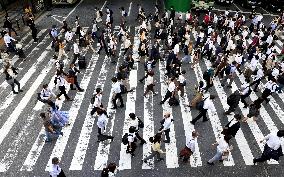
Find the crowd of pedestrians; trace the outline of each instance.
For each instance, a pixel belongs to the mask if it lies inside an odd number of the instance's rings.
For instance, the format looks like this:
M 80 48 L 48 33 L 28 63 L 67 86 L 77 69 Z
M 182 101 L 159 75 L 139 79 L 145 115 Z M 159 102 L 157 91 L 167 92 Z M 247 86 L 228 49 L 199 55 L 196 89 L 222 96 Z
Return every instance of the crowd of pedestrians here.
M 129 84 L 129 75 L 135 61 L 145 65 L 145 76 L 140 79 L 141 84 L 145 79 L 146 89 L 143 95 L 146 97 L 150 94 L 157 95 L 154 88 L 155 84 L 154 75 L 158 72 L 155 67 L 159 61 L 164 62 L 168 87 L 166 93 L 161 93 L 163 97 L 159 104 L 179 105 L 177 97 L 185 97 L 185 87 L 195 91 L 195 95 L 188 104 L 190 108 L 199 110 L 199 114 L 190 121 L 196 128 L 191 134 L 191 138 L 187 139 L 185 147 L 181 149 L 179 156 L 185 164 L 189 161 L 190 156 L 194 154 L 197 140 L 199 134 L 197 122 L 202 117 L 204 122 L 211 120 L 207 116 L 208 111 L 216 112 L 213 102 L 216 96 L 210 93 L 215 81 L 219 80 L 224 90 L 229 92 L 236 77 L 243 75 L 245 79 L 240 88 L 228 96 L 227 101 L 229 108 L 223 114 L 228 115 L 234 112 L 234 118 L 225 125 L 221 136 L 213 145 L 217 145 L 217 152 L 207 163 L 212 166 L 216 161 L 226 160 L 233 149 L 230 142 L 235 136 L 241 126 L 241 122 L 245 122 L 252 117 L 255 122 L 259 116 L 260 108 L 269 102 L 269 96 L 282 92 L 284 84 L 284 50 L 282 45 L 282 51 L 277 53 L 275 41 L 280 38 L 284 23 L 284 12 L 269 24 L 264 24 L 262 14 L 251 14 L 249 18 L 240 12 L 232 13 L 228 11 L 217 13 L 210 11 L 204 15 L 197 16 L 188 11 L 185 15 L 185 19 L 176 13 L 173 7 L 168 11 L 162 11 L 156 4 L 154 13 L 147 14 L 141 5 L 138 5 L 138 14 L 136 20 L 139 27 L 139 37 L 138 58 L 133 59 L 133 46 L 127 26 L 128 12 L 121 6 L 120 11 L 120 25 L 119 34 L 115 35 L 113 29 L 113 11 L 106 6 L 104 10 L 95 9 L 95 15 L 90 34 L 81 27 L 80 19 L 77 15 L 73 26 L 64 21 L 62 27 L 58 29 L 56 25 L 51 26 L 49 34 L 52 41 L 50 46 L 54 49 L 55 70 L 54 82 L 58 92 L 57 96 L 47 84 L 43 84 L 42 89 L 37 99 L 47 105 L 48 109 L 40 113 L 46 133 L 46 142 L 52 141 L 53 137 L 63 136 L 62 128 L 69 125 L 69 112 L 60 110 L 57 101 L 63 99 L 60 95 L 64 95 L 66 101 L 72 101 L 68 94 L 66 86 L 70 85 L 71 90 L 85 91 L 80 85 L 78 79 L 81 70 L 85 67 L 84 52 L 91 47 L 97 54 L 104 52 L 115 64 L 118 58 L 116 47 L 118 43 L 123 44 L 123 52 L 124 62 L 119 66 L 116 76 L 111 78 L 112 86 L 112 109 L 118 109 L 117 100 L 120 100 L 120 108 L 125 107 L 123 95 L 131 91 Z M 143 120 L 133 113 L 129 114 L 130 123 L 126 134 L 122 138 L 122 143 L 127 146 L 126 152 L 134 158 L 137 147 L 137 139 L 141 140 L 141 144 L 152 143 L 152 153 L 147 157 L 143 157 L 142 162 L 147 164 L 149 160 L 156 156 L 158 161 L 163 160 L 161 154 L 167 153 L 161 149 L 162 143 L 171 143 L 170 131 L 173 120 L 171 113 L 166 112 L 155 135 L 148 140 L 143 139 L 139 133 L 144 126 Z M 98 142 L 109 139 L 113 142 L 114 136 L 104 134 L 109 115 L 102 103 L 102 88 L 96 88 L 95 93 L 92 97 L 91 101 L 93 108 L 90 114 L 97 117 L 98 136 Z M 266 136 L 262 141 L 266 141 L 264 152 L 260 158 L 252 159 L 253 163 L 262 162 L 271 159 L 279 160 L 279 156 L 283 156 L 280 138 L 284 136 L 283 129 Z M 187 84 L 185 74 L 191 70 L 194 70 L 201 61 L 211 62 L 211 67 L 203 73 L 202 80 L 194 88 L 194 84 Z M 17 70 L 9 61 L 4 68 L 7 82 L 11 85 L 14 95 L 22 91 L 19 83 L 16 78 Z M 4 24 L 7 29 L 4 35 L 4 39 L 8 52 L 16 52 L 15 39 L 11 37 L 11 31 L 16 32 L 11 23 L 8 16 Z M 63 171 L 58 165 L 59 158 L 53 158 L 50 172 L 51 176 L 65 175 Z M 115 176 L 118 170 L 118 166 L 112 163 L 102 170 L 102 176 Z M 34 42 L 38 42 L 37 35 L 37 29 L 31 16 L 27 23 L 31 30 Z M 262 92 L 258 98 L 251 101 L 247 99 L 252 92 Z M 239 109 L 249 109 L 249 113 L 245 115 L 239 114 Z M 92 46 L 93 42 L 100 45 L 99 49 L 95 51 Z M 239 100 L 243 103 L 245 107 L 240 107 Z M 76 31 L 72 32 L 71 27 L 75 27 Z M 69 68 L 64 65 L 69 62 Z M 73 53 L 72 60 L 69 53 Z M 165 141 L 161 139 L 165 134 Z M 259 85 L 263 85 L 263 91 Z M 16 92 L 15 83 L 18 87 Z

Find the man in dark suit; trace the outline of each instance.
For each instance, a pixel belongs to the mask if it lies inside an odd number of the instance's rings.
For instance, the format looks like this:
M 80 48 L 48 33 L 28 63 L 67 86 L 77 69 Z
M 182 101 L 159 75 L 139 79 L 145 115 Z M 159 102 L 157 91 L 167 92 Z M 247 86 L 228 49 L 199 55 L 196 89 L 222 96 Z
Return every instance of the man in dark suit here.
M 233 118 L 230 122 L 227 123 L 222 132 L 222 135 L 223 133 L 225 137 L 226 136 L 230 139 L 234 137 L 235 137 L 235 136 L 238 131 L 240 127 L 240 125 L 241 115 L 239 114 L 235 114 L 234 116 L 234 120 Z

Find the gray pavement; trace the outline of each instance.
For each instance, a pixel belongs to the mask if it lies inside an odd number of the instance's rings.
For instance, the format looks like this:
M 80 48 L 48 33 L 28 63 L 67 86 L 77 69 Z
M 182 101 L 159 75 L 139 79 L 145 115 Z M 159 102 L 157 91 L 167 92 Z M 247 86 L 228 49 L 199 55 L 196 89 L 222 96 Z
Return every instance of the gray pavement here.
M 36 93 L 40 91 L 40 85 L 44 83 L 52 83 L 55 70 L 54 66 L 50 63 L 53 53 L 52 49 L 48 47 L 51 41 L 48 36 L 48 30 L 54 24 L 61 25 L 59 21 L 66 19 L 70 26 L 74 27 L 75 16 L 79 15 L 81 27 L 91 27 L 95 7 L 101 8 L 106 5 L 113 10 L 115 26 L 119 25 L 119 7 L 123 6 L 127 9 L 131 6 L 131 10 L 128 22 L 130 33 L 133 37 L 131 41 L 135 44 L 135 27 L 139 26 L 135 20 L 137 13 L 137 3 L 141 3 L 148 13 L 154 11 L 154 3 L 150 0 L 130 2 L 132 0 L 118 1 L 107 1 L 99 0 L 95 3 L 91 0 L 85 0 L 77 6 L 68 8 L 56 8 L 42 16 L 37 24 L 42 33 L 39 37 L 40 43 L 36 44 L 32 43 L 25 51 L 28 56 L 26 61 L 17 60 L 16 65 L 20 70 L 18 78 L 23 86 L 24 92 L 16 96 L 12 94 L 10 88 L 5 82 L 3 74 L 0 74 L 0 94 L 1 98 L 0 105 L 0 176 L 9 177 L 29 177 L 34 176 L 39 177 L 48 176 L 46 169 L 49 159 L 55 155 L 60 156 L 61 166 L 69 177 L 84 177 L 99 176 L 100 172 L 93 167 L 105 160 L 96 158 L 101 154 L 105 154 L 104 150 L 109 149 L 107 164 L 113 162 L 124 167 L 130 161 L 122 158 L 121 139 L 127 116 L 126 112 L 134 107 L 128 106 L 113 113 L 105 131 L 115 136 L 114 142 L 110 143 L 98 144 L 96 134 L 97 130 L 96 119 L 90 119 L 89 113 L 90 99 L 97 85 L 104 86 L 103 103 L 106 107 L 109 101 L 111 85 L 110 79 L 115 75 L 115 71 L 118 65 L 110 63 L 105 57 L 104 51 L 101 55 L 94 54 L 92 50 L 88 50 L 86 56 L 88 63 L 88 68 L 79 75 L 80 83 L 86 92 L 69 91 L 68 95 L 76 99 L 72 102 L 64 102 L 60 110 L 70 111 L 72 121 L 70 126 L 63 128 L 64 136 L 50 143 L 44 143 L 42 132 L 42 122 L 38 114 L 43 111 L 36 98 Z M 143 169 L 146 167 L 141 162 L 146 145 L 137 147 L 136 157 L 131 159 L 130 168 L 122 170 L 116 175 L 121 177 L 134 176 L 140 177 L 157 176 L 171 177 L 182 176 L 284 176 L 282 158 L 277 165 L 264 163 L 254 166 L 246 162 L 247 158 L 242 150 L 242 143 L 248 143 L 249 150 L 255 158 L 261 154 L 261 150 L 258 145 L 259 140 L 257 135 L 261 134 L 266 135 L 272 130 L 283 129 L 283 111 L 284 105 L 283 94 L 273 96 L 272 104 L 265 105 L 261 113 L 261 117 L 256 123 L 260 130 L 255 135 L 256 127 L 253 123 L 240 125 L 245 138 L 241 144 L 234 139 L 231 141 L 234 148 L 232 155 L 234 162 L 228 162 L 233 166 L 227 166 L 221 163 L 217 163 L 213 166 L 208 166 L 205 162 L 215 154 L 215 148 L 211 148 L 211 144 L 216 140 L 214 134 L 217 127 L 216 120 L 220 121 L 222 127 L 232 118 L 223 116 L 224 108 L 224 97 L 218 97 L 214 102 L 217 112 L 216 116 L 210 116 L 210 121 L 203 123 L 197 123 L 194 128 L 202 135 L 198 138 L 198 144 L 201 162 L 197 167 L 193 167 L 192 163 L 184 164 L 178 160 L 178 167 L 173 169 L 169 160 L 176 159 L 167 155 L 168 160 L 156 163 L 153 169 Z M 171 150 L 179 152 L 184 146 L 186 138 L 187 122 L 198 114 L 198 110 L 183 109 L 181 105 L 172 109 L 174 121 L 175 137 L 176 143 Z M 144 84 L 139 83 L 138 79 L 144 75 L 144 68 L 143 63 L 138 63 L 131 76 L 136 78 L 133 85 L 137 84 L 134 101 L 129 93 L 123 96 L 125 102 L 129 104 L 135 103 L 134 111 L 142 120 L 146 119 L 149 103 L 146 104 L 142 94 L 144 90 Z M 157 64 L 155 77 L 157 97 L 150 96 L 149 100 L 153 100 L 153 120 L 149 122 L 154 126 L 154 133 L 158 130 L 163 113 L 162 106 L 158 104 L 165 93 L 161 92 L 164 81 L 159 77 L 163 72 L 164 61 Z M 181 67 L 187 70 L 186 76 L 187 82 L 187 97 L 189 101 L 194 95 L 193 87 L 206 69 L 206 61 L 201 61 L 200 66 L 200 71 L 191 70 L 187 63 Z M 232 91 L 215 86 L 209 93 L 219 96 L 222 92 L 227 97 Z M 82 164 L 74 162 L 78 146 L 86 147 L 83 160 L 78 159 Z M 89 137 L 88 141 L 78 142 L 82 134 Z M 29 34 L 23 44 L 27 45 L 32 40 Z M 238 77 L 234 81 L 239 88 L 242 78 Z M 122 64 L 123 58 L 120 51 L 118 64 Z M 122 50 L 119 42 L 117 51 Z M 145 128 L 140 134 L 150 130 Z M 73 52 L 67 54 L 72 58 Z M 269 17 L 264 21 L 269 23 Z M 20 106 L 26 103 L 22 110 Z M 9 127 L 9 133 L 4 132 Z M 164 144 L 161 149 L 166 149 Z M 260 96 L 260 92 L 255 94 Z M 90 122 L 86 121 L 87 117 Z M 273 124 L 269 123 L 270 119 Z M 269 116 L 265 116 L 266 112 Z

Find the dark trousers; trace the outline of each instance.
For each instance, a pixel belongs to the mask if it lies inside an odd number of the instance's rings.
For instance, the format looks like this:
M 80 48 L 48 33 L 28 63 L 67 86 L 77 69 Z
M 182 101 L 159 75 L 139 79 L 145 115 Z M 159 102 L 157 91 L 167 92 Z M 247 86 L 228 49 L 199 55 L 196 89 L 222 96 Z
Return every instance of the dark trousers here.
M 103 141 L 108 139 L 112 139 L 115 137 L 111 136 L 102 134 L 102 129 L 98 127 L 98 141 Z
M 76 86 L 78 90 L 82 90 L 81 89 L 77 80 L 77 76 L 75 76 L 74 79 L 74 84 L 70 84 L 70 88 L 71 90 L 75 89 L 73 85 L 75 85 Z
M 8 83 L 11 85 L 13 93 L 14 91 L 15 93 L 15 88 L 14 90 L 15 86 L 15 83 L 18 87 L 18 90 L 20 90 L 20 83 L 15 79 L 13 79 L 13 82 Z
M 265 154 L 265 150 L 266 152 L 268 148 L 269 148 L 267 144 L 265 144 L 263 153 L 262 154 L 260 158 L 256 158 L 255 161 L 256 162 L 262 162 L 272 159 L 270 157 Z
M 117 108 L 116 100 L 119 99 L 122 107 L 123 105 L 124 107 L 123 99 L 121 95 L 121 93 L 116 93 L 116 94 L 113 100 L 112 101 L 114 108 Z
M 193 122 L 191 123 L 194 123 L 202 117 L 203 117 L 203 121 L 204 121 L 208 120 L 206 115 L 207 111 L 207 109 L 203 109 L 203 107 L 200 111 L 199 115 L 191 121 Z
M 229 108 L 227 112 L 226 110 L 226 114 L 231 114 L 229 113 L 234 112 L 237 106 L 235 105 L 229 105 Z
M 32 30 L 32 37 L 35 43 L 36 41 L 37 43 L 37 30 L 38 29 L 34 28 Z
M 261 97 L 266 101 L 267 104 L 269 101 L 268 97 L 272 94 L 270 90 L 266 88 L 263 92 Z
M 63 94 L 68 101 L 70 99 L 66 92 L 65 86 L 59 86 L 60 93 L 57 95 L 58 98 Z
M 152 92 L 155 96 L 154 85 L 152 84 L 149 85 L 148 84 L 144 93 L 144 96 L 148 94 L 149 91 L 153 91 Z
M 245 99 L 246 98 L 250 95 L 248 94 L 244 95 L 241 95 L 241 101 L 244 105 L 246 108 L 248 105 Z
M 164 131 L 166 139 L 166 141 L 170 142 L 170 136 L 169 135 L 170 129 L 168 129 Z
M 16 52 L 16 51 L 15 47 L 12 43 L 11 41 L 9 44 L 8 42 L 8 47 L 7 48 L 8 52 Z
M 16 31 L 13 27 L 7 29 L 10 31 L 8 32 L 9 34 L 9 36 L 11 36 L 11 32 L 14 31 L 16 36 L 18 36 L 17 32 Z
M 74 53 L 72 63 L 74 64 L 77 60 L 80 55 L 79 53 L 77 54 Z
M 164 98 L 161 102 L 163 103 L 172 96 L 172 91 L 171 93 L 168 89 L 167 92 Z
M 146 141 L 140 136 L 138 132 L 135 133 L 135 134 L 137 138 L 142 142 L 140 143 L 146 143 Z
M 249 85 L 251 86 L 255 85 L 254 89 L 252 90 L 256 91 L 258 87 L 258 86 L 260 83 L 261 79 L 259 79 L 254 81 Z

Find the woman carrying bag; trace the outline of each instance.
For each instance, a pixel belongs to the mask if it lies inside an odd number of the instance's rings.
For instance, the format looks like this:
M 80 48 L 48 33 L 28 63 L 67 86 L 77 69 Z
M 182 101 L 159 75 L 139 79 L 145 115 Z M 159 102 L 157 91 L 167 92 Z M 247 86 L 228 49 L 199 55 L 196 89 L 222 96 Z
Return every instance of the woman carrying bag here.
M 179 157 L 183 160 L 183 162 L 187 163 L 190 157 L 195 151 L 195 145 L 196 147 L 198 133 L 195 131 L 192 132 L 192 136 L 188 141 L 187 139 L 186 147 L 185 145 L 184 149 L 181 150 L 180 153 Z
M 59 159 L 57 157 L 53 157 L 55 158 L 52 158 L 52 165 L 50 167 L 50 172 L 49 170 L 50 177 L 66 177 L 63 171 L 59 166 Z
M 162 137 L 161 138 L 161 133 L 157 133 L 154 137 L 150 137 L 150 139 L 149 139 L 152 144 L 152 151 L 151 155 L 147 157 L 142 160 L 145 163 L 147 163 L 148 160 L 151 159 L 157 155 L 157 161 L 159 161 L 164 160 L 164 159 L 160 157 L 161 152 L 162 153 L 166 153 L 160 149 Z
M 196 93 L 194 97 L 191 101 L 188 106 L 191 107 L 196 107 L 196 104 L 202 100 L 204 90 L 205 86 L 204 88 L 204 82 L 202 81 L 200 81 L 198 86 L 195 87 L 195 91 Z

